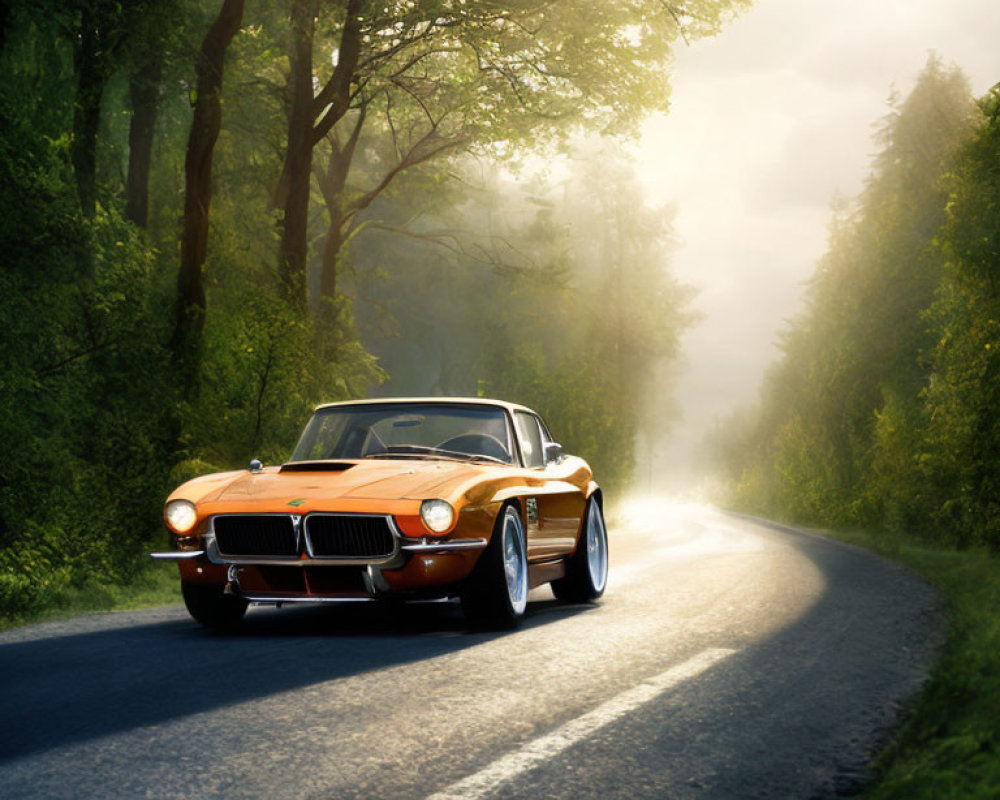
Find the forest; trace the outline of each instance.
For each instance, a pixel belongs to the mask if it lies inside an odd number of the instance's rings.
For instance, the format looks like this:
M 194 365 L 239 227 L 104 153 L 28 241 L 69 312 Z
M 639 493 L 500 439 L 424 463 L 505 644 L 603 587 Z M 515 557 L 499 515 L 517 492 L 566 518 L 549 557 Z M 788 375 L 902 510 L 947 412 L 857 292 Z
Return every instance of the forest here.
M 828 241 L 754 403 L 721 421 L 703 446 L 722 508 L 708 524 L 644 469 L 679 420 L 674 382 L 684 369 L 684 336 L 700 322 L 695 290 L 676 277 L 686 211 L 648 198 L 656 157 L 684 163 L 710 196 L 709 235 L 738 242 L 723 266 L 775 291 L 759 262 L 796 247 L 725 193 L 757 177 L 691 157 L 666 136 L 645 165 L 634 156 L 645 119 L 670 111 L 672 72 L 682 107 L 682 49 L 718 34 L 753 5 L 747 0 L 0 0 L 0 628 L 87 611 L 159 605 L 123 622 L 109 616 L 6 636 L 7 690 L 19 710 L 0 731 L 16 748 L 0 760 L 24 787 L 86 792 L 61 776 L 100 761 L 94 780 L 129 774 L 189 778 L 207 793 L 235 785 L 231 765 L 255 762 L 245 793 L 278 761 L 274 737 L 206 732 L 280 705 L 292 756 L 364 779 L 370 789 L 403 762 L 368 758 L 386 723 L 355 714 L 355 683 L 429 672 L 433 690 L 450 667 L 481 692 L 455 717 L 460 681 L 436 702 L 399 684 L 420 710 L 397 707 L 401 738 L 429 719 L 443 733 L 410 765 L 435 795 L 463 769 L 512 747 L 472 780 L 516 761 L 533 771 L 552 755 L 551 774 L 650 793 L 676 778 L 687 793 L 713 793 L 724 770 L 749 787 L 767 762 L 804 775 L 831 769 L 830 792 L 875 797 L 997 797 L 1000 785 L 1000 625 L 1000 102 L 1000 84 L 977 98 L 961 69 L 931 55 L 911 92 L 891 95 L 861 194 L 832 202 Z M 617 590 L 604 608 L 542 609 L 526 635 L 458 635 L 450 609 L 409 631 L 391 603 L 342 627 L 340 617 L 280 634 L 281 669 L 259 669 L 259 635 L 211 643 L 181 628 L 177 574 L 147 556 L 170 546 L 162 518 L 166 495 L 192 476 L 286 460 L 314 406 L 329 401 L 392 396 L 479 396 L 522 403 L 540 412 L 566 451 L 587 458 L 608 502 Z M 704 58 L 699 93 L 726 116 L 694 126 L 713 154 L 745 138 L 782 181 L 762 181 L 763 196 L 783 182 L 819 182 L 792 145 L 840 169 L 812 128 L 846 132 L 833 113 L 859 108 L 883 52 L 918 41 L 902 28 L 968 29 L 989 63 L 988 8 L 814 3 L 807 13 L 743 28 L 744 40 Z M 862 554 L 876 573 L 800 532 L 812 525 L 920 571 L 940 594 L 918 606 L 901 592 L 870 603 L 850 590 L 891 566 Z M 480 682 L 472 668 L 524 653 L 583 682 L 535 706 L 530 658 L 517 683 Z M 901 677 L 925 646 L 941 650 L 920 697 L 860 693 L 857 717 L 841 714 L 845 682 Z M 811 710 L 830 706 L 856 751 L 893 739 L 864 776 Z M 795 524 L 774 557 L 736 539 L 771 540 L 729 510 Z M 657 495 L 644 522 L 614 508 L 643 470 Z M 175 768 L 190 750 L 189 729 L 202 736 L 222 779 Z M 752 130 L 751 96 L 763 89 L 784 101 L 773 127 Z M 797 764 L 759 730 L 773 730 L 812 748 Z M 350 720 L 360 764 L 343 761 L 336 725 Z M 733 231 L 740 210 L 760 232 L 761 249 Z M 649 758 L 603 769 L 635 739 Z M 173 680 L 201 659 L 216 684 Z M 806 92 L 826 103 L 834 112 L 814 118 L 796 103 Z M 916 622 L 886 642 L 882 632 L 902 609 Z M 575 760 L 622 733 L 621 741 L 594 763 Z M 590 745 L 563 735 L 601 718 Z M 724 86 L 747 87 L 747 104 L 720 102 Z M 41 693 L 60 716 L 55 726 L 32 703 Z M 486 745 L 439 774 L 439 759 Z M 698 748 L 666 748 L 691 726 Z M 770 728 L 733 726 L 741 711 Z M 716 738 L 719 760 L 695 763 Z M 451 747 L 475 716 L 476 736 Z M 887 660 L 864 660 L 871 642 Z M 751 65 L 750 46 L 768 57 Z
M 878 129 L 877 152 L 865 187 L 859 198 L 837 202 L 829 229 L 829 246 L 808 285 L 805 309 L 787 325 L 780 342 L 782 355 L 762 384 L 759 403 L 722 423 L 708 444 L 730 487 L 726 503 L 761 514 L 816 525 L 914 535 L 930 543 L 960 548 L 977 546 L 1000 549 L 1000 420 L 996 415 L 1000 391 L 1000 86 L 975 100 L 961 71 L 932 56 L 910 94 L 894 98 Z
M 375 395 L 481 395 L 525 403 L 543 414 L 568 451 L 585 456 L 611 492 L 628 485 L 637 432 L 668 425 L 669 389 L 659 368 L 676 358 L 679 334 L 691 323 L 690 292 L 669 273 L 670 212 L 645 203 L 624 143 L 645 114 L 668 107 L 671 47 L 716 33 L 743 0 L 597 4 L 584 0 L 513 0 L 509 2 L 317 0 L 73 0 L 0 3 L 0 318 L 4 331 L 0 370 L 0 613 L 8 619 L 60 603 L 64 593 L 94 584 L 125 584 L 144 575 L 147 549 L 160 544 L 162 499 L 179 480 L 216 470 L 284 460 L 315 403 Z

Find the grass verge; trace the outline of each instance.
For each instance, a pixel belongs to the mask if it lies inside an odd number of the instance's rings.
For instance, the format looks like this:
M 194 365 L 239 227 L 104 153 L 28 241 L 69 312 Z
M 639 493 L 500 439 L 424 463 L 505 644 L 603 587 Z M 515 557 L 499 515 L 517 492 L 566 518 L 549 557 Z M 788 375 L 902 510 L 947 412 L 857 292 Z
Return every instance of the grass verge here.
M 878 781 L 863 794 L 874 800 L 983 800 L 1000 798 L 1000 559 L 984 550 L 955 551 L 921 544 L 898 537 L 884 537 L 871 534 L 827 531 L 825 535 L 870 549 L 907 566 L 926 577 L 947 599 L 951 630 L 942 655 L 909 718 L 892 743 L 878 755 L 873 764 Z
M 174 605 L 182 603 L 177 570 L 173 565 L 153 564 L 128 585 L 120 586 L 92 582 L 80 587 L 65 587 L 55 590 L 44 606 L 26 612 L 0 615 L 0 631 L 20 625 L 70 617 L 85 613 L 131 610 L 166 605 Z

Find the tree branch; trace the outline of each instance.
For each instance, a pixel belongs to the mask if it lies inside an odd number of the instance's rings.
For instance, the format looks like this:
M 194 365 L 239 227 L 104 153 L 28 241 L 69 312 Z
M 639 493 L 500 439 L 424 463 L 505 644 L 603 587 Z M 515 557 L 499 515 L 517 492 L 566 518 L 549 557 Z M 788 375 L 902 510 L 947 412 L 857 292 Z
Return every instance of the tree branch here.
M 461 146 L 465 143 L 465 139 L 448 140 L 421 153 L 416 152 L 424 145 L 436 138 L 436 128 L 416 142 L 401 160 L 383 176 L 382 180 L 372 189 L 353 201 L 349 207 L 349 214 L 353 215 L 367 208 L 392 182 L 401 173 L 433 158 L 443 152 Z
M 330 79 L 314 99 L 313 103 L 314 115 L 319 118 L 314 130 L 313 141 L 317 143 L 350 108 L 351 93 L 350 88 L 356 72 L 361 48 L 361 23 L 360 12 L 363 0 L 348 0 L 347 9 L 338 52 L 338 62 Z
M 367 226 L 393 233 L 420 241 L 431 243 L 453 254 L 492 268 L 503 274 L 526 275 L 534 275 L 539 268 L 530 257 L 520 251 L 504 238 L 497 235 L 489 235 L 490 243 L 500 242 L 512 252 L 522 257 L 527 264 L 515 264 L 505 260 L 498 254 L 477 243 L 470 247 L 466 245 L 458 234 L 448 231 L 426 232 L 417 232 L 402 226 L 395 226 L 379 221 L 369 220 Z
M 667 11 L 673 19 L 686 46 L 690 47 L 691 43 L 688 36 L 685 28 L 681 20 L 673 6 L 666 0 L 660 0 L 661 4 Z

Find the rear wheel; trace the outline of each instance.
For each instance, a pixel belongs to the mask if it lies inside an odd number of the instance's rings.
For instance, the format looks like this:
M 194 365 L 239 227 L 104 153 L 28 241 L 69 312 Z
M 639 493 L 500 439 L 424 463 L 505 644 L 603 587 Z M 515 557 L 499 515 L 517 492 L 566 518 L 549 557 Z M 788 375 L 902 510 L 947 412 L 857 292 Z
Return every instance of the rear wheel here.
M 551 583 L 552 592 L 558 599 L 569 602 L 587 602 L 595 600 L 603 594 L 606 584 L 608 568 L 608 545 L 606 528 L 601 507 L 593 495 L 588 501 L 587 507 L 576 550 L 572 556 L 567 560 L 565 577 Z
M 529 586 L 526 544 L 523 526 L 516 506 L 506 505 L 498 515 L 490 542 L 480 558 L 461 595 L 462 607 L 467 618 L 474 623 L 499 628 L 512 628 L 525 613 Z
M 191 616 L 204 626 L 217 631 L 230 631 L 237 628 L 248 607 L 248 601 L 237 595 L 226 595 L 223 586 L 211 584 L 201 584 L 182 581 L 182 592 L 185 604 Z

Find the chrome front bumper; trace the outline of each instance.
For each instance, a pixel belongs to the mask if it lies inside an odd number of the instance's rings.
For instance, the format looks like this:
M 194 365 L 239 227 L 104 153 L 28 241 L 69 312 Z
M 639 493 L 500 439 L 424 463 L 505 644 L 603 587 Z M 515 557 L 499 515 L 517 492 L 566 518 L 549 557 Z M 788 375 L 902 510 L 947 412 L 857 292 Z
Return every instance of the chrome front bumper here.
M 213 564 L 250 564 L 294 566 L 309 566 L 328 565 L 338 563 L 332 559 L 274 559 L 247 557 L 231 558 L 222 556 L 215 545 L 214 537 L 205 536 L 206 548 L 201 550 L 158 552 L 149 553 L 154 560 L 173 561 L 182 561 L 205 557 Z M 440 541 L 425 538 L 421 540 L 404 539 L 399 549 L 406 552 L 429 554 L 484 549 L 487 544 L 487 539 L 460 539 Z
M 436 541 L 427 538 L 417 541 L 407 539 L 400 549 L 407 552 L 424 553 L 438 553 L 467 550 L 477 550 L 485 548 L 487 544 L 487 539 L 460 539 L 441 541 Z
M 155 560 L 174 561 L 183 561 L 198 558 L 205 555 L 205 550 L 195 550 L 191 551 L 153 552 L 149 554 L 151 558 Z

